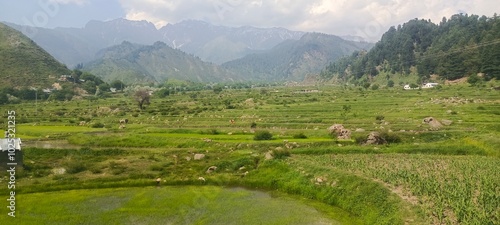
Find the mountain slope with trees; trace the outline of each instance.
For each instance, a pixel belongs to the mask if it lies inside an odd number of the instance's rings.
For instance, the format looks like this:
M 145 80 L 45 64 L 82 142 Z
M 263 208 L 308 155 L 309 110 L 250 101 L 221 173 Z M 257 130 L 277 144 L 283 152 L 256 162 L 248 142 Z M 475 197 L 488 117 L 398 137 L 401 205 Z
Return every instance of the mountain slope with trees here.
M 358 80 L 364 77 L 371 77 L 376 76 L 380 73 L 393 74 L 418 74 L 419 80 L 424 83 L 433 74 L 439 75 L 443 79 L 453 80 L 483 72 L 485 79 L 495 78 L 500 79 L 500 25 L 500 19 L 496 14 L 490 18 L 484 16 L 457 14 L 448 19 L 444 18 L 439 24 L 435 24 L 428 20 L 421 20 L 415 19 L 397 27 L 392 27 L 384 34 L 379 42 L 368 52 L 358 51 L 349 56 L 332 63 L 322 71 L 320 77 L 324 80 L 335 78 L 342 81 Z
M 133 44 L 129 42 L 123 42 L 122 44 L 104 49 L 97 54 L 99 59 L 85 65 L 83 69 L 96 75 L 107 81 L 119 80 L 129 84 L 132 83 L 145 83 L 150 82 L 157 83 L 161 83 L 168 79 L 187 80 L 201 82 L 230 81 L 239 80 L 237 76 L 225 70 L 214 64 L 205 62 L 198 58 L 168 46 L 162 42 L 157 42 L 151 46 L 145 45 Z
M 360 42 L 348 41 L 336 36 L 318 33 L 307 33 L 298 40 L 288 40 L 265 52 L 248 55 L 240 59 L 224 63 L 222 66 L 252 80 L 281 81 L 302 81 L 307 75 L 317 73 L 331 62 L 343 56 L 348 55 L 357 50 L 368 49 L 373 45 L 365 42 Z
M 31 86 L 38 87 L 45 87 L 53 83 L 60 75 L 69 74 L 70 72 L 66 67 L 55 59 L 53 57 L 27 37 L 20 32 L 4 24 L 0 23 L 0 81 L 0 88 L 9 87 L 27 87 Z

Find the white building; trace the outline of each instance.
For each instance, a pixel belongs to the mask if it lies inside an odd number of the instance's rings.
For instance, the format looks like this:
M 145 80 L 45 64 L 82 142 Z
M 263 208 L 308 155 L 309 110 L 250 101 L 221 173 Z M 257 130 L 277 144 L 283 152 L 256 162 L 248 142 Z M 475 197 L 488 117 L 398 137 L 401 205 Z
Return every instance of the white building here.
M 427 83 L 423 85 L 422 88 L 433 88 L 439 85 L 439 83 Z

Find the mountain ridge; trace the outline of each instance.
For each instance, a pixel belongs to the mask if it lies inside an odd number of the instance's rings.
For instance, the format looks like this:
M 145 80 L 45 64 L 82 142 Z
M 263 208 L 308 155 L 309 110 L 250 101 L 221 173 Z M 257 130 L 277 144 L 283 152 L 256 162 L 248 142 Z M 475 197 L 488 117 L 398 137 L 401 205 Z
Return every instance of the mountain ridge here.
M 150 45 L 158 41 L 162 41 L 174 48 L 178 48 L 187 53 L 195 55 L 206 61 L 213 62 L 219 64 L 239 58 L 251 53 L 271 48 L 289 38 L 299 39 L 305 32 L 291 31 L 284 28 L 258 28 L 249 26 L 231 27 L 220 26 L 197 20 L 187 20 L 172 24 L 168 24 L 158 29 L 149 21 L 132 21 L 120 18 L 108 21 L 91 20 L 83 28 L 36 28 L 12 24 L 8 25 L 24 33 L 57 59 L 70 67 L 89 62 L 95 59 L 95 54 L 100 50 L 126 41 L 146 45 Z
M 0 87 L 14 87 L 16 88 L 33 86 L 39 88 L 50 86 L 60 75 L 69 74 L 70 72 L 67 68 L 25 35 L 5 24 L 0 23 L 0 63 L 0 78 L 2 81 Z
M 224 68 L 243 74 L 246 77 L 250 77 L 255 80 L 260 79 L 274 81 L 301 81 L 308 75 L 318 73 L 328 64 L 342 56 L 350 54 L 356 50 L 367 49 L 372 47 L 371 43 L 348 41 L 337 36 L 320 33 L 306 33 L 298 40 L 287 40 L 267 51 L 261 53 L 251 54 L 239 59 L 222 64 Z
M 390 79 L 391 74 L 414 75 L 422 82 L 430 81 L 431 75 L 435 75 L 447 80 L 454 80 L 480 73 L 484 75 L 484 79 L 488 80 L 494 78 L 500 79 L 500 38 L 500 17 L 496 16 L 491 17 L 462 14 L 457 14 L 444 19 L 438 24 L 433 23 L 429 20 L 417 19 L 411 20 L 401 25 L 391 27 L 369 52 L 357 52 L 327 66 L 321 74 L 322 80 L 329 80 L 333 78 L 344 81 L 360 79 L 369 79 L 383 73 Z
M 221 68 L 215 64 L 202 61 L 200 58 L 194 56 L 172 48 L 165 43 L 161 42 L 156 42 L 152 45 L 145 45 L 135 44 L 125 41 L 122 44 L 106 48 L 102 50 L 98 53 L 100 58 L 85 65 L 83 69 L 88 71 L 100 77 L 104 80 L 110 82 L 116 80 L 120 80 L 128 84 L 135 83 L 146 83 L 151 82 L 156 83 L 160 83 L 170 79 L 188 80 L 200 82 L 208 82 L 233 81 L 238 80 L 238 76 Z

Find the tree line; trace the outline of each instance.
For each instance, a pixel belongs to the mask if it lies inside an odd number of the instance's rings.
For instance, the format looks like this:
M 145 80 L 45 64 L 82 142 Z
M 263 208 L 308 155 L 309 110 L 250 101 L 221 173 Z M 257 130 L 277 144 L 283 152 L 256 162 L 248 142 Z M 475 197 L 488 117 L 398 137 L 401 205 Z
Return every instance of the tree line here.
M 500 19 L 496 14 L 492 17 L 462 14 L 457 14 L 448 19 L 445 16 L 439 24 L 434 24 L 430 20 L 416 19 L 389 29 L 370 51 L 357 51 L 350 55 L 330 64 L 320 73 L 320 77 L 326 81 L 335 77 L 342 81 L 356 80 L 366 76 L 377 76 L 380 72 L 405 74 L 416 73 L 423 82 L 434 73 L 445 79 L 452 80 L 480 73 L 484 73 L 484 79 L 488 80 L 493 78 L 500 79 Z

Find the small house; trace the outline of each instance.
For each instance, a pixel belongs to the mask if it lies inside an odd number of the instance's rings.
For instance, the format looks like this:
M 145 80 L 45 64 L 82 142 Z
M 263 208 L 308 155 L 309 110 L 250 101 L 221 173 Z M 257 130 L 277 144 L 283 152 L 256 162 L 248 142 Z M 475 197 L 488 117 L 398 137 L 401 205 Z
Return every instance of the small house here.
M 439 85 L 439 83 L 427 83 L 423 85 L 422 88 L 433 88 Z
M 19 138 L 14 138 L 12 139 L 6 138 L 2 139 L 0 139 L 0 167 L 6 167 L 15 165 L 16 166 L 22 166 L 23 164 L 23 155 L 21 149 L 21 139 Z

